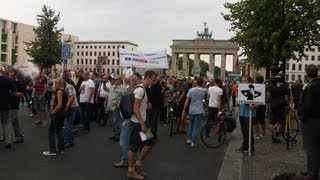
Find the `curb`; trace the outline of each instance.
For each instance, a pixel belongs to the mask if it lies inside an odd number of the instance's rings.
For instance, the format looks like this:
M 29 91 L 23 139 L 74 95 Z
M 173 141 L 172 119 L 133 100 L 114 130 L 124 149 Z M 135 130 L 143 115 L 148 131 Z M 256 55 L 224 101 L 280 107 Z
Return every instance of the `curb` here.
M 241 147 L 242 139 L 241 129 L 240 126 L 239 120 L 237 117 L 237 126 L 232 133 L 229 142 L 224 158 L 223 162 L 220 169 L 217 179 L 220 180 L 241 180 L 242 178 L 242 170 L 243 158 L 243 154 L 235 151 L 237 148 Z

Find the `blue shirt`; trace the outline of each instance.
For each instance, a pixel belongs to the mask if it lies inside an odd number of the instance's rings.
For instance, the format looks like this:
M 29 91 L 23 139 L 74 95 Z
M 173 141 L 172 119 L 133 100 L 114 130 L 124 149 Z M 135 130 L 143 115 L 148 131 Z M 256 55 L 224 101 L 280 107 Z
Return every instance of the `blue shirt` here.
M 239 116 L 242 117 L 249 117 L 249 109 L 250 111 L 249 107 L 249 104 L 241 103 L 240 102 L 239 109 Z M 252 117 L 255 117 L 256 115 L 256 110 L 254 109 L 252 109 Z
M 203 100 L 206 94 L 207 94 L 207 90 L 203 88 L 198 87 L 194 87 L 189 90 L 187 94 L 187 98 L 190 98 L 189 114 L 194 115 L 199 114 L 203 114 L 204 112 L 203 104 Z

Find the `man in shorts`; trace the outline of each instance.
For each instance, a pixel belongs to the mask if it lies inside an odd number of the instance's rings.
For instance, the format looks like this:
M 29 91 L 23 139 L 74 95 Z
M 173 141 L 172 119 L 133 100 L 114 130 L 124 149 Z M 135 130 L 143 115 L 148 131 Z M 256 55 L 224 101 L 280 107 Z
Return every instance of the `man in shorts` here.
M 38 120 L 34 123 L 37 125 L 43 124 L 43 126 L 46 126 L 46 113 L 45 108 L 46 110 L 46 104 L 45 100 L 46 100 L 45 96 L 47 91 L 47 86 L 48 80 L 47 76 L 43 73 L 43 68 L 41 67 L 39 67 L 39 75 L 35 77 L 34 82 L 34 94 L 35 108 L 37 112 Z
M 285 111 L 285 107 L 288 103 L 288 100 L 289 90 L 285 83 L 285 80 L 282 74 L 280 74 L 276 76 L 277 82 L 270 85 L 268 94 L 270 105 L 272 116 L 269 123 L 270 125 L 270 130 L 272 138 L 272 143 L 277 143 L 281 142 L 279 138 L 278 137 L 280 134 L 281 126 L 285 124 L 284 123 L 285 117 L 284 118 Z
M 141 169 L 142 162 L 149 153 L 152 147 L 155 143 L 154 138 L 150 136 L 151 131 L 146 124 L 146 114 L 148 98 L 145 88 L 152 86 L 157 80 L 157 74 L 151 70 L 147 70 L 144 75 L 144 79 L 141 85 L 144 87 L 139 87 L 134 90 L 134 110 L 133 108 L 134 113 L 131 118 L 129 126 L 130 130 L 130 145 L 128 153 L 128 161 L 129 165 L 127 175 L 128 178 L 140 179 L 144 179 L 146 173 Z M 135 155 L 139 149 L 142 149 L 136 162 L 134 162 Z M 140 134 L 146 135 L 146 140 L 142 140 L 142 136 Z

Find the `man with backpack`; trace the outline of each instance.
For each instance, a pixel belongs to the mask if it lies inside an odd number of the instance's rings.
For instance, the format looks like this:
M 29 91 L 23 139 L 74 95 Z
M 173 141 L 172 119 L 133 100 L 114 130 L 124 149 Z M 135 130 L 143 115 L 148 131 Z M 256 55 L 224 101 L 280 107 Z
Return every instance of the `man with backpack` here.
M 128 161 L 129 165 L 127 175 L 128 178 L 140 179 L 144 179 L 146 173 L 141 169 L 142 162 L 149 153 L 152 147 L 155 143 L 150 130 L 146 124 L 146 114 L 148 98 L 146 94 L 145 88 L 152 86 L 156 82 L 157 74 L 151 70 L 147 70 L 144 75 L 144 79 L 142 82 L 142 87 L 136 88 L 134 91 L 134 107 L 133 111 L 134 113 L 131 118 L 130 125 L 129 123 L 130 131 L 130 147 L 128 153 Z M 135 154 L 136 154 L 140 148 L 141 150 L 138 158 L 135 162 Z
M 120 104 L 120 108 L 121 114 L 124 120 L 121 127 L 120 140 L 119 139 L 120 149 L 121 161 L 114 164 L 114 167 L 119 168 L 124 168 L 128 166 L 128 153 L 130 142 L 129 144 L 130 133 L 129 129 L 129 125 L 133 111 L 134 98 L 134 94 L 133 91 L 137 88 L 138 88 L 137 84 L 139 83 L 141 79 L 140 79 L 135 75 L 129 75 L 127 78 L 128 84 L 126 84 L 127 92 L 122 95 Z M 131 110 L 130 112 L 128 111 Z

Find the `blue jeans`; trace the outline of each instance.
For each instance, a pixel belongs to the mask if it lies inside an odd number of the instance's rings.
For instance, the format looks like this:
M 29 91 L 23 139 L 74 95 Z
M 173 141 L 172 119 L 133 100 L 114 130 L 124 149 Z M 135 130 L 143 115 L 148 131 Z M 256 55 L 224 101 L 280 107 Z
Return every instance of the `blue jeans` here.
M 74 108 L 70 108 L 68 114 L 67 112 L 66 118 L 64 124 L 64 128 L 65 126 L 64 130 L 65 142 L 70 143 L 68 144 L 73 144 L 74 140 L 73 132 L 74 126 L 74 121 L 78 108 L 79 107 L 72 107 Z
M 109 119 L 110 119 L 112 123 L 113 135 L 116 138 L 120 138 L 121 127 L 120 126 L 121 117 L 120 116 L 120 110 L 118 107 L 117 109 L 111 110 L 109 112 Z
M 120 146 L 120 149 L 121 159 L 125 161 L 128 161 L 128 152 L 130 144 L 130 132 L 129 127 L 130 119 L 124 119 L 123 123 L 122 124 L 120 138 L 119 142 Z
M 50 152 L 56 152 L 56 136 L 57 134 L 58 144 L 58 151 L 64 151 L 64 143 L 63 130 L 63 126 L 65 117 L 65 113 L 63 112 L 59 112 L 51 116 L 51 120 L 49 126 L 49 142 Z
M 202 117 L 203 114 L 197 114 L 193 115 L 189 115 L 190 124 L 189 124 L 187 136 L 189 137 L 187 138 L 191 140 L 191 142 L 195 143 L 197 139 L 199 132 L 200 124 Z

